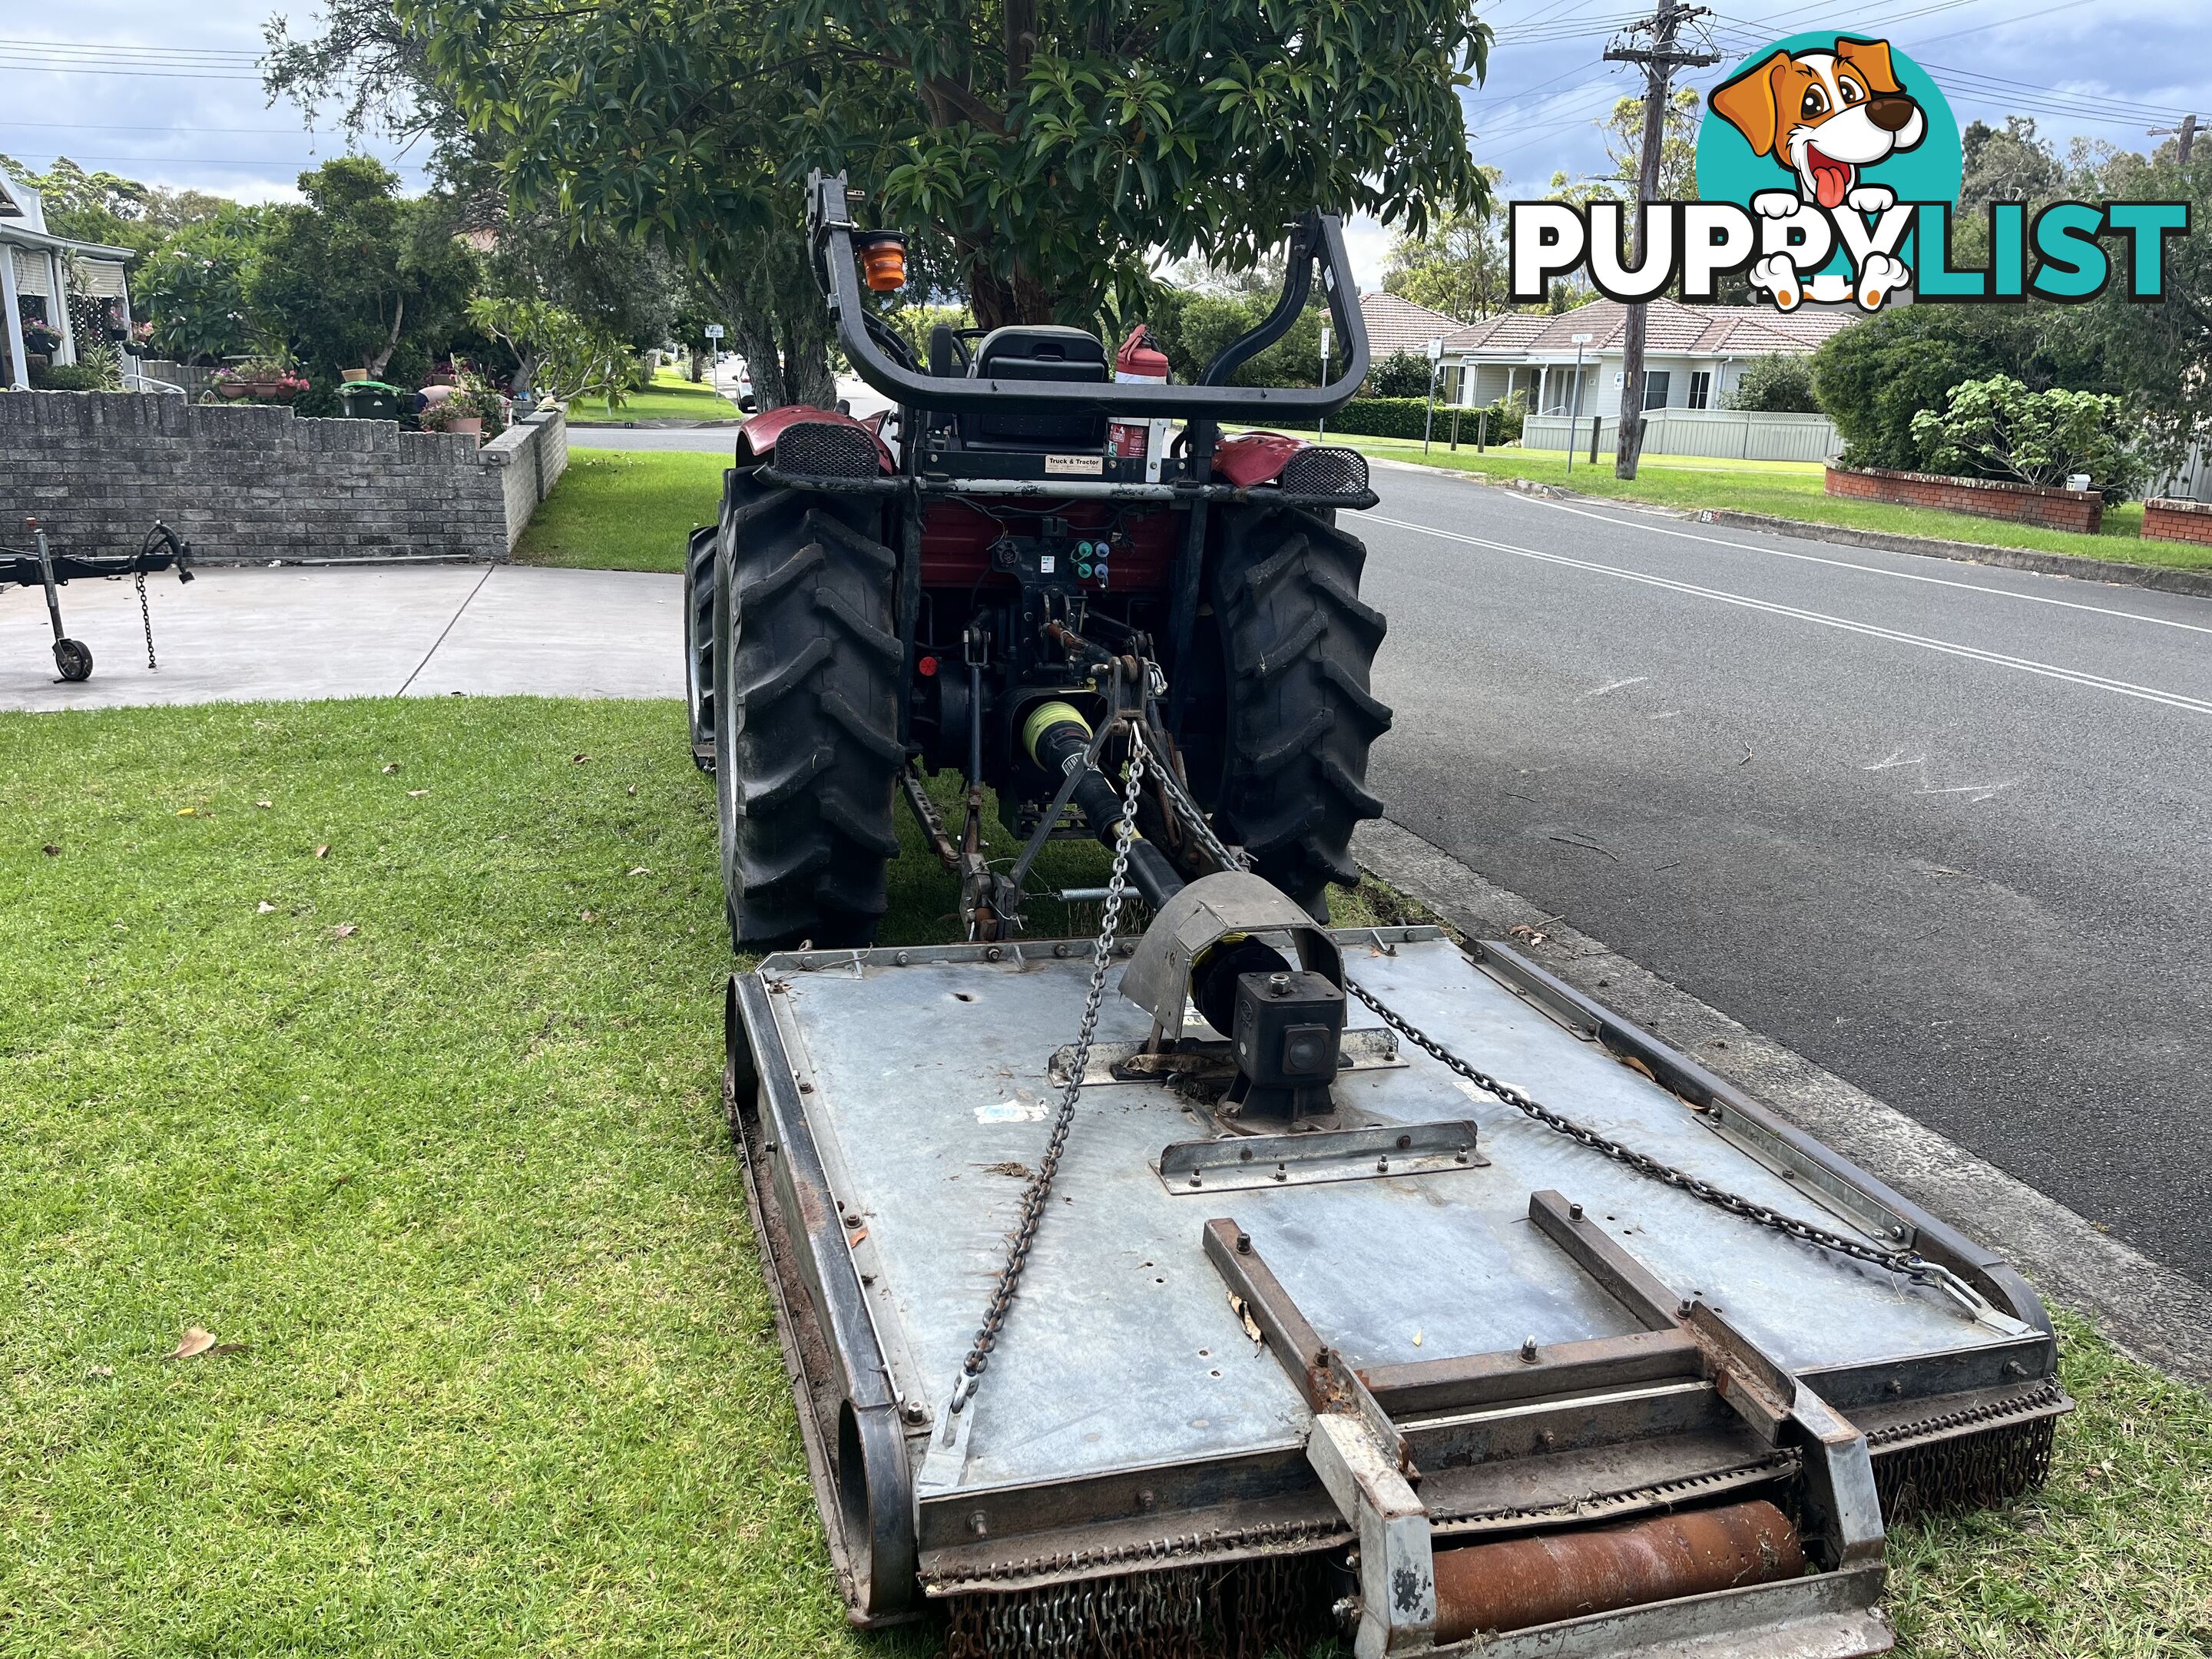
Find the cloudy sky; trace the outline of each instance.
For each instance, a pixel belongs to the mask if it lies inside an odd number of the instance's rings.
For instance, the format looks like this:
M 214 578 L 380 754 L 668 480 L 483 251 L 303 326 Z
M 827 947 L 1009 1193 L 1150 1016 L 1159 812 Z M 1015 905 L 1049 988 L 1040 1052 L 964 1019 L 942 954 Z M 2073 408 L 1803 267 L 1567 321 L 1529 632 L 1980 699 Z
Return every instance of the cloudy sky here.
M 345 147 L 328 120 L 317 128 L 293 107 L 267 107 L 252 67 L 270 13 L 289 10 L 296 33 L 313 29 L 313 9 L 300 0 L 0 0 L 0 149 L 41 168 L 60 154 L 146 181 L 262 199 L 291 194 L 294 175 Z M 2212 118 L 2212 54 L 2204 51 L 2204 0 L 1856 0 L 1845 4 L 1734 0 L 1708 20 L 1725 62 L 1690 77 L 1702 89 L 1721 79 L 1736 59 L 1778 36 L 1814 27 L 1886 37 L 1929 68 L 1962 121 L 2031 113 L 2045 133 L 2148 149 L 2147 128 L 2169 126 L 2191 109 Z M 1578 175 L 1606 168 L 1595 124 L 1632 84 L 1628 66 L 1606 64 L 1601 56 L 1633 0 L 1503 0 L 1485 13 L 1498 37 L 1486 84 L 1468 99 L 1477 157 L 1505 168 L 1512 193 L 1538 194 L 1556 170 Z M 1354 251 L 1367 283 L 1378 276 L 1388 234 L 1370 225 L 1355 228 Z M 417 185 L 422 168 L 387 141 L 368 145 Z

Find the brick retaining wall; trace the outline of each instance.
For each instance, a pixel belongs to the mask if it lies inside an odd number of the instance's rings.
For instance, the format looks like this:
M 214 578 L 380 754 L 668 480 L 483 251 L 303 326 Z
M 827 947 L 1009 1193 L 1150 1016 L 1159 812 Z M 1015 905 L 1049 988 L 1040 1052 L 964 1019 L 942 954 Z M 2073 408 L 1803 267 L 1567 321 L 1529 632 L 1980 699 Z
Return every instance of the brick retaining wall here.
M 1872 468 L 1848 470 L 1831 465 L 1826 469 L 1826 493 L 1831 495 L 1936 509 L 2036 525 L 2085 534 L 2100 533 L 2103 501 L 2099 493 L 2039 487 L 1997 480 L 1960 477 Z
M 2154 498 L 2146 501 L 2141 534 L 2146 538 L 2212 546 L 2212 502 L 2178 498 Z
M 0 525 L 12 529 L 34 514 L 64 549 L 111 551 L 136 548 L 153 518 L 166 520 L 210 562 L 408 556 L 502 561 L 567 461 L 565 420 L 557 410 L 520 424 L 481 448 L 470 436 L 403 432 L 395 422 L 301 418 L 286 407 L 191 404 L 175 397 L 128 393 L 0 393 Z

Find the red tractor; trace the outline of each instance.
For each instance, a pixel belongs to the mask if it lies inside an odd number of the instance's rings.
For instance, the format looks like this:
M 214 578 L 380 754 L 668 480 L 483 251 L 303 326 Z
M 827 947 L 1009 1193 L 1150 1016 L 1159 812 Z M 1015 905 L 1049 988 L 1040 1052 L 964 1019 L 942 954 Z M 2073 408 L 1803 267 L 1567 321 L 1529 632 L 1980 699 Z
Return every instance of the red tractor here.
M 1133 725 L 1160 757 L 1129 878 L 1152 900 L 1218 865 L 1179 825 L 1171 791 L 1195 799 L 1220 839 L 1322 921 L 1328 884 L 1356 879 L 1348 845 L 1355 824 L 1382 810 L 1364 782 L 1370 747 L 1391 719 L 1369 687 L 1385 619 L 1358 597 L 1364 546 L 1337 524 L 1337 510 L 1375 504 L 1358 452 L 1221 425 L 1323 416 L 1346 403 L 1366 375 L 1369 349 L 1337 218 L 1313 212 L 1291 229 L 1283 292 L 1263 323 L 1220 352 L 1194 386 L 1124 375 L 1097 335 L 1053 325 L 933 331 L 925 364 L 870 310 L 866 295 L 903 284 L 903 238 L 854 224 L 842 177 L 811 179 L 809 226 L 817 269 L 844 352 L 861 378 L 897 407 L 870 422 L 817 407 L 782 407 L 743 427 L 717 525 L 694 532 L 687 563 L 687 644 L 693 753 L 717 778 L 723 880 L 736 944 L 866 945 L 886 904 L 885 864 L 898 850 L 893 799 L 903 788 L 939 856 L 960 873 L 970 938 L 997 938 L 1019 925 L 1023 879 L 1048 836 L 1113 832 L 1122 749 Z M 1342 375 L 1324 388 L 1250 388 L 1227 384 L 1237 368 L 1283 337 L 1307 306 L 1316 265 L 1345 360 Z M 919 780 L 949 767 L 967 780 L 967 821 L 956 845 Z M 1011 872 L 994 870 L 980 852 L 984 786 L 1024 852 Z

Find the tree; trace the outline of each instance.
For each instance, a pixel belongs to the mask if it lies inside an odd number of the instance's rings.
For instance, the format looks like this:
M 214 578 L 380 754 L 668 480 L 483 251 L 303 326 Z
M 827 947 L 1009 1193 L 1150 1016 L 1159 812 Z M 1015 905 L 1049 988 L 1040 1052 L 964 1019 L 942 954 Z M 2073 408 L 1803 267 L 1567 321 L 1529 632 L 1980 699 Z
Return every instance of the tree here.
M 790 241 L 807 168 L 848 169 L 880 222 L 939 234 L 981 325 L 1130 315 L 1152 289 L 1155 254 L 1249 266 L 1309 207 L 1371 212 L 1420 233 L 1437 213 L 1480 205 L 1485 189 L 1468 151 L 1458 92 L 1485 64 L 1490 35 L 1466 0 L 1230 0 L 1213 5 L 1137 7 L 1087 0 L 761 0 L 752 6 L 653 0 L 623 8 L 485 7 L 475 0 L 399 0 L 401 17 L 429 40 L 432 62 L 475 125 L 512 134 L 511 173 L 519 188 L 699 252 L 702 268 L 722 276 L 761 241 Z
M 249 349 L 257 332 L 247 296 L 260 256 L 268 210 L 228 203 L 212 216 L 185 225 L 147 258 L 133 276 L 137 306 L 153 325 L 152 348 L 159 355 L 186 363 L 212 364 Z
M 5 155 L 0 155 L 0 172 L 40 193 L 48 231 L 66 239 L 143 251 L 151 240 L 142 224 L 152 191 L 146 185 L 106 171 L 89 172 L 67 157 L 58 157 L 43 174 Z
M 2118 433 L 2122 401 L 2115 396 L 2052 388 L 2037 393 L 2010 376 L 1997 375 L 1954 386 L 1942 410 L 1923 410 L 1913 418 L 1912 431 L 1933 467 L 1946 472 L 2010 479 L 2045 488 L 2060 485 L 2071 475 L 2087 473 L 2111 498 L 2123 498 L 2141 477 L 2141 466 L 2128 453 Z
M 1452 212 L 1441 216 L 1425 236 L 1400 235 L 1391 247 L 1383 283 L 1384 290 L 1462 321 L 1474 321 L 1510 306 L 1510 277 L 1506 249 L 1494 215 L 1486 211 Z M 1501 178 L 1499 168 L 1481 168 L 1486 187 L 1494 192 Z
M 1257 325 L 1273 307 L 1273 295 L 1262 290 L 1194 290 L 1164 286 L 1147 309 L 1146 325 L 1178 381 L 1195 382 L 1224 347 Z M 1240 367 L 1230 380 L 1235 385 L 1297 386 L 1318 384 L 1320 374 L 1320 330 L 1327 313 L 1317 304 L 1309 306 L 1283 338 Z
M 629 385 L 630 349 L 623 339 L 567 310 L 542 301 L 481 296 L 469 303 L 467 316 L 471 326 L 507 346 L 518 360 L 512 388 L 515 397 L 532 396 L 542 402 L 568 402 L 589 396 L 605 398 L 611 405 L 619 404 Z
M 1583 204 L 1596 200 L 1635 202 L 1640 172 L 1644 98 L 1632 95 L 1618 99 L 1607 118 L 1595 124 L 1601 136 L 1612 171 L 1607 174 L 1573 180 L 1563 173 L 1554 173 L 1551 182 L 1552 199 Z M 1702 114 L 1702 95 L 1693 88 L 1681 87 L 1671 93 L 1662 127 L 1656 200 L 1696 199 L 1696 143 Z
M 348 155 L 299 175 L 305 203 L 271 208 L 264 245 L 246 285 L 250 307 L 326 389 L 342 368 L 359 367 L 379 379 L 402 356 L 410 374 L 427 368 L 430 354 L 444 349 L 459 324 L 477 275 L 473 257 L 454 236 L 446 204 L 399 199 L 397 177 L 374 159 Z
M 2043 203 L 2059 198 L 2065 190 L 2065 169 L 2048 141 L 2038 137 L 2034 118 L 2009 115 L 2001 129 L 1976 119 L 1962 131 L 1963 179 L 1959 204 L 1961 211 L 1977 214 L 1991 202 Z
M 1738 410 L 1766 412 L 1820 413 L 1822 409 L 1815 391 L 1809 353 L 1778 352 L 1752 360 L 1727 399 L 1726 406 Z

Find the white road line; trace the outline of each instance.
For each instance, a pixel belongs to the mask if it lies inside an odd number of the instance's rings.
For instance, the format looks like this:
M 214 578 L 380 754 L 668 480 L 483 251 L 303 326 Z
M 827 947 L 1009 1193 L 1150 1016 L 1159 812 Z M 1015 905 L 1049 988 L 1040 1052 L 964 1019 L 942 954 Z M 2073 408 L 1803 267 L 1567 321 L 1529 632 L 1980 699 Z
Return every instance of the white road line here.
M 1532 495 L 1524 498 L 1534 504 L 1607 524 L 1771 556 L 1790 559 L 1867 574 L 1955 588 L 1988 596 L 2070 609 L 2145 623 L 2212 635 L 2212 625 L 2197 624 L 2118 609 L 1881 567 L 1874 567 L 1841 559 L 1740 543 L 1705 533 L 1689 532 L 1604 514 Z
M 1690 596 L 1794 619 L 2136 698 L 2202 714 L 2212 715 L 2212 702 L 1996 652 L 1909 633 L 1634 570 L 1542 551 L 1370 514 L 1367 520 L 1441 538 L 1568 568 L 1603 574 Z

